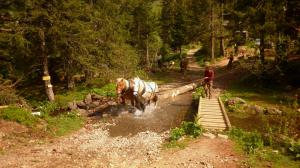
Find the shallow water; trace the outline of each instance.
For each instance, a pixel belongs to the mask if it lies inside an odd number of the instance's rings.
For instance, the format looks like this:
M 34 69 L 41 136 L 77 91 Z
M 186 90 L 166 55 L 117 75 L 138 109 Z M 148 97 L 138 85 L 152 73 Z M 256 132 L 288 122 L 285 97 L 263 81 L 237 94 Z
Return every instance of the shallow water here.
M 192 106 L 191 107 L 192 102 L 192 98 L 191 93 L 186 93 L 173 98 L 174 99 L 159 100 L 156 107 L 152 106 L 147 106 L 145 112 L 137 111 L 133 113 L 128 113 L 120 115 L 113 120 L 114 124 L 109 127 L 108 130 L 111 136 L 131 136 L 136 134 L 139 132 L 150 131 L 159 132 L 163 132 L 175 127 L 179 125 L 182 121 L 191 119 L 194 113 Z

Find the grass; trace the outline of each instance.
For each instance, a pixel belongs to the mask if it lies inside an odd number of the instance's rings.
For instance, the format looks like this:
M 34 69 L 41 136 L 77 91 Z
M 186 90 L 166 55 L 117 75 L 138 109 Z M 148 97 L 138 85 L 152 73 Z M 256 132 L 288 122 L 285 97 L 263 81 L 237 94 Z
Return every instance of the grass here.
M 236 128 L 232 128 L 229 133 L 229 137 L 235 141 L 236 143 L 236 151 L 239 152 L 245 152 L 247 156 L 246 162 L 248 166 L 258 168 L 270 167 L 279 168 L 283 167 L 288 168 L 298 168 L 300 162 L 294 155 L 296 154 L 290 153 L 282 153 L 282 152 L 278 150 L 274 150 L 271 146 L 265 145 L 266 143 L 259 132 L 253 131 L 255 132 L 248 132 L 241 129 Z M 299 150 L 300 148 L 297 143 L 295 150 Z M 291 155 L 286 155 L 288 154 L 293 154 Z
M 83 100 L 88 93 L 94 93 L 103 96 L 112 97 L 116 96 L 115 91 L 115 84 L 108 84 L 100 88 L 94 88 L 88 89 L 84 88 L 66 92 L 58 95 L 56 95 L 56 99 L 54 102 L 42 101 L 30 101 L 31 105 L 37 110 L 43 114 L 40 116 L 34 116 L 31 114 L 31 110 L 14 106 L 10 106 L 7 108 L 0 110 L 0 118 L 5 120 L 14 121 L 26 126 L 36 133 L 40 132 L 43 133 L 42 129 L 38 129 L 37 125 L 45 122 L 47 133 L 52 136 L 61 136 L 81 128 L 84 123 L 84 119 L 82 117 L 78 116 L 76 111 L 68 111 L 67 105 L 70 102 L 78 100 Z
M 299 168 L 299 166 L 300 162 L 294 160 L 290 157 L 276 152 L 278 151 L 271 149 L 273 148 L 265 148 L 263 149 L 258 151 L 254 154 L 248 155 L 247 161 L 246 162 L 250 167 L 261 168 L 269 167 L 276 168 Z
M 62 136 L 68 133 L 75 131 L 79 129 L 83 126 L 84 122 L 84 120 L 82 117 L 78 116 L 76 112 L 69 112 L 69 113 L 61 115 L 54 117 L 45 117 L 45 121 L 46 120 L 48 124 L 47 126 L 47 130 L 51 135 L 58 136 Z
M 191 138 L 187 137 L 178 141 L 171 141 L 164 143 L 162 147 L 164 148 L 162 149 L 170 149 L 174 148 L 183 149 L 186 147 L 187 147 L 187 146 L 191 140 Z
M 25 125 L 28 127 L 33 127 L 37 124 L 38 120 L 38 118 L 32 115 L 30 111 L 27 109 L 21 108 L 14 106 L 10 106 L 7 108 L 1 109 L 0 112 L 0 118 L 6 120 L 10 121 L 14 121 L 21 124 Z

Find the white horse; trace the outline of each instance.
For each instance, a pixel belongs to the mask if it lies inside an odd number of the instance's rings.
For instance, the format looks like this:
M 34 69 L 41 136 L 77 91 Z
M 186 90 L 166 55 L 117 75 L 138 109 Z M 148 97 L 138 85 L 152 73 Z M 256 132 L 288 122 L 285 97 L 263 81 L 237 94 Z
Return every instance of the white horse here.
M 135 96 L 137 104 L 137 108 L 138 108 L 144 111 L 146 106 L 147 105 L 148 105 L 152 102 L 154 102 L 156 107 L 158 99 L 157 93 L 159 92 L 158 85 L 154 82 L 146 82 L 142 80 L 138 77 L 134 77 L 136 78 L 131 79 L 132 83 L 131 88 L 132 86 L 134 96 Z

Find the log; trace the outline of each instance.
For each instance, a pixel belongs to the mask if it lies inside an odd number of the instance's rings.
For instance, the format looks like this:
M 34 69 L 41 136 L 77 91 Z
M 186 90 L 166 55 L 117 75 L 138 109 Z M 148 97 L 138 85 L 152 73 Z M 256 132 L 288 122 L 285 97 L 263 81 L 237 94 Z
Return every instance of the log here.
M 4 106 L 0 106 L 0 109 L 8 108 L 10 106 L 6 105 L 2 105 Z
M 197 86 L 197 84 L 196 83 L 193 83 L 177 88 L 167 91 L 165 91 L 160 94 L 159 95 L 159 99 L 162 99 L 173 98 L 179 95 L 195 89 Z

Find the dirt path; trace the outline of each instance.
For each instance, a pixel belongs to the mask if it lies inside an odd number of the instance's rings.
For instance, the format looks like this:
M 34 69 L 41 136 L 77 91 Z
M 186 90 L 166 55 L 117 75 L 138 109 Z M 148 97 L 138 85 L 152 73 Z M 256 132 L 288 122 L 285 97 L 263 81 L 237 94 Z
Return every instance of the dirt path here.
M 186 112 L 191 106 L 191 93 L 187 93 L 172 100 L 168 100 L 160 103 L 160 109 L 154 113 L 150 113 L 135 117 L 131 114 L 125 113 L 115 117 L 107 118 L 104 120 L 94 120 L 85 125 L 85 127 L 71 135 L 56 139 L 46 143 L 40 142 L 35 142 L 28 146 L 5 152 L 0 155 L 0 168 L 13 167 L 82 167 L 107 167 L 111 168 L 116 167 L 126 168 L 131 167 L 204 167 L 208 168 L 217 167 L 240 167 L 240 163 L 242 158 L 233 151 L 233 144 L 230 140 L 219 138 L 211 139 L 207 137 L 203 137 L 192 141 L 183 149 L 162 149 L 163 144 L 169 136 L 168 129 L 174 127 L 186 118 Z M 189 56 L 192 60 L 186 78 L 178 78 L 179 72 L 171 72 L 178 81 L 170 84 L 163 85 L 162 88 L 169 89 L 181 85 L 199 78 L 202 74 L 202 69 L 196 63 L 193 57 Z M 223 84 L 216 82 L 216 86 Z

